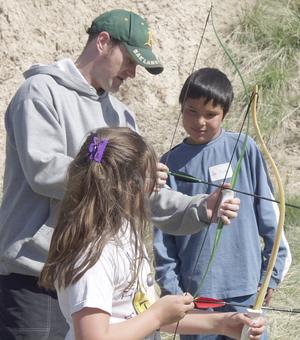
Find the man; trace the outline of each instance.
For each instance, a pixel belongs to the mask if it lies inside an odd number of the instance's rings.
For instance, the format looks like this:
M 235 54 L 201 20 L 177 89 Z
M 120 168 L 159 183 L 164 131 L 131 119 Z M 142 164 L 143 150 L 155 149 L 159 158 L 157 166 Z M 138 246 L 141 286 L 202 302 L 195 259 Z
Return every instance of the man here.
M 0 212 L 0 339 L 63 339 L 67 331 L 67 327 L 58 306 L 56 294 L 39 288 L 37 284 L 37 278 L 45 262 L 52 233 L 55 209 L 64 192 L 64 180 L 68 165 L 79 149 L 84 138 L 89 131 L 104 126 L 127 126 L 137 130 L 135 116 L 126 106 L 108 93 L 118 91 L 123 82 L 128 78 L 134 78 L 138 64 L 144 67 L 152 74 L 160 74 L 164 68 L 151 50 L 152 40 L 146 21 L 134 13 L 122 10 L 114 10 L 104 13 L 95 19 L 88 31 L 89 37 L 83 51 L 75 63 L 69 59 L 63 59 L 51 65 L 33 65 L 24 75 L 26 79 L 13 98 L 6 111 L 5 120 L 7 137 L 3 200 Z M 208 221 L 216 203 L 216 193 L 206 200 L 200 195 L 192 198 L 183 195 L 179 203 L 174 204 L 172 197 L 180 194 L 164 188 L 153 196 L 152 212 L 155 223 L 166 231 L 178 234 L 198 231 L 193 227 L 202 220 L 202 227 Z M 226 221 L 235 216 L 239 201 L 234 199 L 231 203 L 224 206 L 229 209 L 222 215 Z M 162 185 L 165 181 L 167 166 L 159 165 L 158 174 Z M 182 224 L 173 226 L 173 219 L 179 216 Z

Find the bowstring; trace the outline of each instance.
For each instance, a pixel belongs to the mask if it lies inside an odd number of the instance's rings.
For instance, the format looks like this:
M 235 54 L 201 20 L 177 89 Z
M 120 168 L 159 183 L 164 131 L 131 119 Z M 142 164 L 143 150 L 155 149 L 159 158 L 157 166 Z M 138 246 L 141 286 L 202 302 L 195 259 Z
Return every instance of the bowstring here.
M 212 12 L 213 4 L 211 3 L 205 22 L 205 23 L 200 40 L 196 54 L 191 72 L 191 74 L 194 72 L 201 47 L 203 43 L 204 36 L 207 28 L 208 22 Z M 180 110 L 177 119 L 175 126 L 175 127 L 171 140 L 170 146 L 166 157 L 165 164 L 168 165 L 168 163 L 171 152 L 175 138 L 179 124 L 182 113 L 182 110 Z M 191 78 L 187 86 L 182 103 L 183 108 L 187 98 L 187 94 L 192 80 L 192 78 Z M 174 329 L 174 331 L 173 340 L 175 340 L 180 320 L 176 323 L 175 331 Z
M 213 5 L 211 4 L 210 8 L 207 15 L 205 23 L 200 40 L 197 50 L 192 69 L 190 75 L 194 72 L 199 54 L 203 41 L 205 33 L 207 28 L 208 22 L 212 12 Z M 165 162 L 166 165 L 168 165 L 169 158 L 171 153 L 171 149 L 172 149 L 177 131 L 182 113 L 181 109 L 178 115 L 174 130 L 172 135 L 171 142 L 169 148 L 167 152 L 167 156 Z M 188 92 L 192 79 L 193 78 L 191 78 L 187 86 L 182 103 L 183 108 L 186 101 Z

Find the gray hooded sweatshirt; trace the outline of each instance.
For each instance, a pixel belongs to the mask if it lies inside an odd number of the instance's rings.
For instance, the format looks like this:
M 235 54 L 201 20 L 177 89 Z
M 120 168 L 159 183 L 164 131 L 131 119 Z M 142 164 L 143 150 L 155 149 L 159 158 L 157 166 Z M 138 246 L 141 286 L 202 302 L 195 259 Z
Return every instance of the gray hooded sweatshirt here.
M 17 273 L 38 276 L 46 259 L 53 230 L 53 220 L 56 206 L 64 193 L 64 181 L 68 166 L 79 150 L 87 135 L 92 130 L 102 127 L 129 127 L 137 131 L 135 116 L 128 107 L 106 92 L 98 94 L 94 87 L 90 86 L 70 59 L 65 59 L 50 65 L 33 65 L 24 75 L 26 79 L 13 98 L 5 114 L 6 140 L 6 158 L 3 189 L 3 198 L 0 210 L 0 274 Z M 166 232 L 178 235 L 197 232 L 207 222 L 204 197 L 200 195 L 192 198 L 173 191 L 168 188 L 164 188 L 151 196 L 153 219 L 156 225 Z

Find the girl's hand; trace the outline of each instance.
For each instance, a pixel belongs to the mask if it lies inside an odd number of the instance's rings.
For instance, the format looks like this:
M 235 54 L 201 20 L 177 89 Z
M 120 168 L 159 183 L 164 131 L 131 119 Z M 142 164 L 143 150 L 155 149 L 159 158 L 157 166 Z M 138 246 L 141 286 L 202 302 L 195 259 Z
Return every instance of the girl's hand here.
M 193 297 L 188 293 L 184 295 L 167 295 L 161 298 L 154 303 L 148 310 L 154 313 L 161 327 L 165 325 L 171 324 L 176 322 L 180 320 L 185 316 L 187 312 L 194 309 Z
M 223 326 L 222 324 L 223 329 L 222 334 L 231 337 L 235 339 L 240 339 L 242 330 L 244 325 L 249 326 L 249 339 L 256 340 L 260 339 L 265 329 L 265 325 L 266 321 L 262 316 L 254 320 L 250 319 L 247 314 L 239 313 L 224 313 L 225 316 L 223 322 Z
M 212 222 L 217 222 L 218 216 L 221 218 L 224 224 L 230 224 L 230 219 L 237 217 L 240 204 L 240 198 L 233 198 L 226 200 L 220 204 L 222 197 L 221 189 L 218 189 L 207 197 L 207 215 L 208 219 L 212 219 Z M 230 189 L 231 187 L 229 183 L 224 183 L 223 189 Z M 219 204 L 219 207 L 216 205 Z

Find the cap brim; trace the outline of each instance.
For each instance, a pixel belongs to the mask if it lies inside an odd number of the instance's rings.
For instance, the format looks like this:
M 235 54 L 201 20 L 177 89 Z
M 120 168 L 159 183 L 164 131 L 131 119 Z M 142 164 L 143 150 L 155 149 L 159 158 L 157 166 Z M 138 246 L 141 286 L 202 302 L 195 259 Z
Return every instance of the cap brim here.
M 150 73 L 155 75 L 160 74 L 163 70 L 164 69 L 162 65 L 158 59 L 156 57 L 150 48 L 145 48 L 135 47 L 127 44 L 123 42 L 123 43 L 130 55 L 137 63 L 145 68 Z

